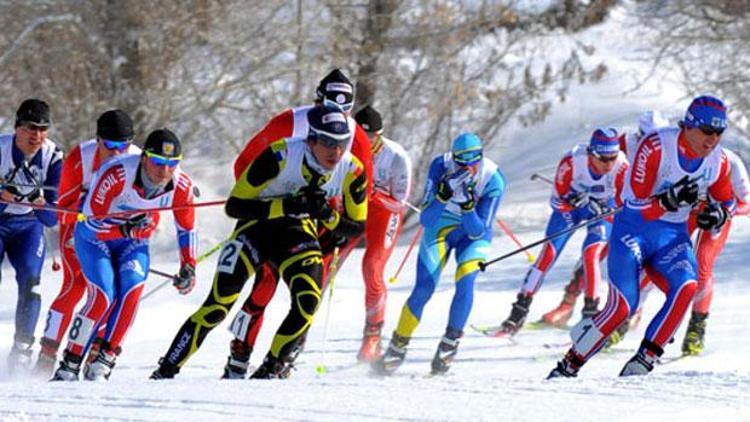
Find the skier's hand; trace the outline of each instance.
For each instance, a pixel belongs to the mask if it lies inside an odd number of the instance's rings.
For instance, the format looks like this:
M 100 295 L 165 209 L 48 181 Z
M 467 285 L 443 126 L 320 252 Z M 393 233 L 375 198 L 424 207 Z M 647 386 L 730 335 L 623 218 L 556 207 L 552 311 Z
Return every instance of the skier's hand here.
M 719 229 L 727 222 L 730 217 L 729 211 L 721 204 L 711 203 L 706 206 L 696 217 L 696 223 L 698 227 L 704 230 Z
M 683 178 L 663 192 L 657 195 L 657 198 L 661 205 L 668 211 L 673 212 L 678 210 L 680 206 L 694 206 L 698 201 L 698 185 L 696 181 L 691 181 L 686 174 Z
M 308 197 L 302 192 L 297 193 L 297 194 L 284 198 L 282 202 L 283 213 L 288 216 L 296 217 L 308 214 L 309 207 L 308 202 Z
M 584 192 L 573 192 L 568 196 L 567 201 L 572 207 L 577 208 L 583 208 L 587 206 L 591 202 L 588 193 Z
M 466 213 L 467 212 L 471 212 L 475 207 L 476 203 L 476 199 L 474 193 L 474 187 L 470 184 L 466 184 L 463 188 L 464 200 L 459 204 L 461 208 L 462 212 Z
M 154 220 L 150 214 L 140 214 L 135 216 L 119 226 L 120 231 L 124 237 L 132 239 L 138 239 L 142 240 L 147 239 L 151 236 L 156 226 Z
M 178 273 L 174 277 L 173 282 L 173 286 L 177 289 L 180 294 L 185 295 L 191 292 L 194 287 L 196 283 L 195 274 L 195 268 L 193 264 L 188 263 L 184 263 L 181 267 Z
M 464 183 L 472 177 L 471 172 L 466 169 L 462 169 L 452 173 L 447 174 L 443 177 L 438 185 L 436 196 L 441 202 L 447 202 L 453 197 L 454 193 L 459 192 L 462 188 Z
M 326 192 L 321 189 L 316 187 L 317 188 L 308 188 L 305 192 L 308 208 L 308 212 L 312 217 L 320 220 L 327 221 L 333 216 L 334 211 L 329 204 L 326 196 Z
M 592 215 L 592 217 L 596 217 L 611 211 L 609 204 L 605 201 L 594 198 L 590 198 L 587 208 Z

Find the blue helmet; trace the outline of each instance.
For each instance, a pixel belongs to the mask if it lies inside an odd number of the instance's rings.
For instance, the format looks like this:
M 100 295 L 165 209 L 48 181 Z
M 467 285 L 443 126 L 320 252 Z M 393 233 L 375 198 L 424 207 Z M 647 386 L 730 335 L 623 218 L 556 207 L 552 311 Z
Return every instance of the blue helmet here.
M 337 108 L 322 105 L 313 107 L 308 111 L 307 118 L 309 125 L 309 130 L 308 137 L 316 141 L 320 142 L 325 146 L 331 148 L 345 145 L 351 138 L 351 134 L 347 120 L 347 116 Z
M 588 152 L 596 156 L 616 155 L 620 150 L 620 148 L 617 131 L 613 128 L 597 128 L 592 134 L 588 148 Z
M 482 159 L 482 146 L 480 138 L 475 134 L 466 132 L 461 134 L 452 141 L 452 153 L 453 161 L 457 164 L 463 166 L 473 165 Z
M 688 128 L 706 128 L 710 130 L 714 130 L 721 134 L 727 126 L 726 108 L 722 101 L 715 97 L 711 96 L 699 96 L 692 101 L 686 112 L 683 122 L 684 126 Z

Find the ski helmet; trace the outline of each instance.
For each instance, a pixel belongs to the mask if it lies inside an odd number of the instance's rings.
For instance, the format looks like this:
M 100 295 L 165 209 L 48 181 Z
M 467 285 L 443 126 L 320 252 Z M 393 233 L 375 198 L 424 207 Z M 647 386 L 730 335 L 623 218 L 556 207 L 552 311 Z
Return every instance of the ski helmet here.
M 455 163 L 461 166 L 467 166 L 475 164 L 482 160 L 483 152 L 482 146 L 480 138 L 476 134 L 467 132 L 461 134 L 453 140 L 451 149 L 453 160 Z
M 620 150 L 620 148 L 617 131 L 613 128 L 597 128 L 592 134 L 588 148 L 588 152 L 598 157 L 616 155 Z
M 313 140 L 320 142 L 325 146 L 331 148 L 346 145 L 349 141 L 351 137 L 346 115 L 338 109 L 324 105 L 311 108 L 307 115 L 309 126 L 309 132 L 308 137 Z
M 383 125 L 382 121 L 381 116 L 374 108 L 368 105 L 355 114 L 355 119 L 362 127 L 366 132 L 371 132 L 378 133 L 383 130 Z
M 30 98 L 22 102 L 17 111 L 16 115 L 15 128 L 23 124 L 30 124 L 39 127 L 48 127 L 50 124 L 50 107 L 45 101 L 34 98 Z
M 336 107 L 345 112 L 350 112 L 354 104 L 354 89 L 352 83 L 341 70 L 337 68 L 332 71 L 321 80 L 316 90 L 317 99 L 326 105 Z
M 701 128 L 706 127 L 710 130 L 714 130 L 720 134 L 727 126 L 726 108 L 723 102 L 718 98 L 711 96 L 701 96 L 694 98 L 687 110 L 682 123 L 686 128 Z

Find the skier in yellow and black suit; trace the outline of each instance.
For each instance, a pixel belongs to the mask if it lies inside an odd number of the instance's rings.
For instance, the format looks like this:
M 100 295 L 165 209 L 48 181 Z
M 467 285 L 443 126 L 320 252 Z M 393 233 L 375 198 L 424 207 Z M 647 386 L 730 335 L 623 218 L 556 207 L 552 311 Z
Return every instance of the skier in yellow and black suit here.
M 210 294 L 200 309 L 188 318 L 176 335 L 167 353 L 160 359 L 159 368 L 151 375 L 153 379 L 172 378 L 198 348 L 207 334 L 225 318 L 248 278 L 264 263 L 268 262 L 275 266 L 289 287 L 292 307 L 278 330 L 263 363 L 253 374 L 252 378 L 275 378 L 288 376 L 288 369 L 295 356 L 294 349 L 311 324 L 321 296 L 322 258 L 316 221 L 334 233 L 344 237 L 351 237 L 363 232 L 367 212 L 366 197 L 367 183 L 362 164 L 345 149 L 350 136 L 345 116 L 339 111 L 325 107 L 316 107 L 309 112 L 310 131 L 307 139 L 283 139 L 275 142 L 255 159 L 236 183 L 226 204 L 226 214 L 239 220 L 234 231 L 222 249 Z M 343 197 L 343 213 L 339 214 L 329 206 L 328 199 Z

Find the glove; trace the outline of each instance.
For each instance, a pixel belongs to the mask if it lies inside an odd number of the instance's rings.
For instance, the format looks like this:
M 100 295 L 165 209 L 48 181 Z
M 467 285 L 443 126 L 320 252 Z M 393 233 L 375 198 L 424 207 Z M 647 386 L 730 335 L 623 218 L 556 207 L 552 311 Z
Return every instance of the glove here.
M 611 211 L 611 209 L 609 205 L 606 201 L 593 198 L 590 198 L 587 208 L 592 215 L 592 217 L 596 217 Z
M 334 212 L 329 204 L 326 196 L 326 192 L 318 188 L 310 188 L 305 190 L 305 193 L 308 209 L 310 216 L 317 219 L 326 221 L 332 218 Z
M 299 216 L 308 213 L 309 205 L 308 207 L 307 196 L 303 193 L 298 193 L 292 196 L 287 197 L 282 200 L 282 206 L 284 214 L 290 216 Z
M 696 223 L 698 227 L 704 230 L 719 229 L 723 226 L 730 217 L 729 212 L 722 204 L 711 203 L 704 208 L 696 217 Z
M 471 178 L 471 173 L 464 169 L 448 174 L 443 177 L 438 185 L 436 196 L 440 201 L 444 203 L 449 201 L 453 196 L 454 192 L 459 191 L 464 183 Z
M 686 174 L 684 177 L 665 191 L 657 195 L 657 198 L 660 204 L 668 211 L 673 212 L 678 210 L 680 206 L 692 206 L 696 204 L 698 200 L 698 185 L 696 181 L 691 181 Z
M 476 204 L 473 185 L 466 184 L 463 188 L 465 200 L 459 203 L 461 210 L 465 213 L 470 212 L 474 209 Z
M 342 247 L 350 240 L 347 236 L 335 230 L 333 231 L 328 231 L 321 237 L 319 241 L 321 249 L 322 254 L 326 255 L 330 253 L 337 247 Z
M 150 214 L 140 214 L 128 220 L 119 226 L 120 231 L 125 238 L 145 240 L 149 238 L 155 229 L 156 225 Z
M 189 293 L 194 287 L 196 282 L 195 275 L 195 268 L 193 264 L 188 263 L 184 263 L 181 267 L 178 273 L 174 276 L 173 285 L 178 291 L 180 294 L 185 295 Z
M 569 204 L 575 208 L 582 208 L 586 206 L 591 202 L 588 193 L 584 192 L 573 192 L 568 196 L 567 201 Z

